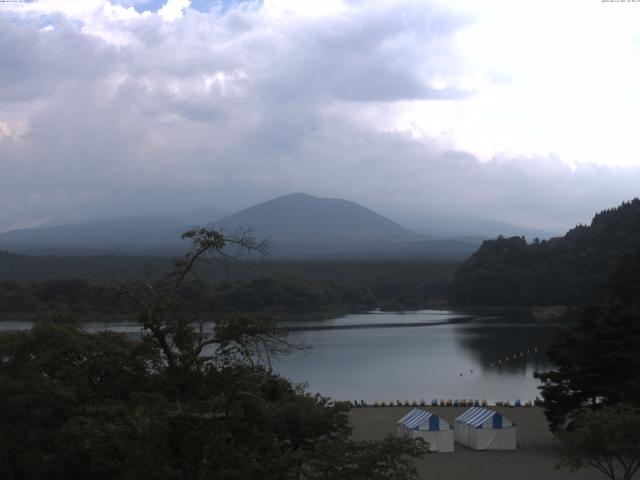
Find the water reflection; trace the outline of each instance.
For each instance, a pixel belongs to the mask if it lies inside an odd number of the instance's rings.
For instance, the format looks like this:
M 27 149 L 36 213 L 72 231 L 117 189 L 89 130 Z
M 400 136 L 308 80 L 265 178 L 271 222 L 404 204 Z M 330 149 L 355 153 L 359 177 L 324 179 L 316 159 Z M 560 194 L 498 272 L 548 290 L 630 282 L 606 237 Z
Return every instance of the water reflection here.
M 502 318 L 479 316 L 464 312 L 428 310 L 408 313 L 376 312 L 343 316 L 332 320 L 288 322 L 284 326 L 292 330 L 293 340 L 313 347 L 277 360 L 273 367 L 294 382 L 308 382 L 310 390 L 336 399 L 377 401 L 464 398 L 495 400 L 533 399 L 538 395 L 537 382 L 533 377 L 534 371 L 545 370 L 550 366 L 544 352 L 549 340 L 558 328 L 557 324 L 537 323 L 528 318 L 512 316 Z M 137 337 L 141 332 L 139 325 L 131 322 L 99 323 L 84 324 L 87 331 L 113 330 Z M 0 330 L 20 330 L 31 326 L 30 322 L 0 322 Z M 208 321 L 204 331 L 211 333 L 214 325 Z
M 485 398 L 491 401 L 501 400 L 532 399 L 538 396 L 537 382 L 533 377 L 534 371 L 545 369 L 549 367 L 544 351 L 557 326 L 514 317 L 501 319 L 471 316 L 461 312 L 447 312 L 449 322 L 442 323 L 432 312 L 417 312 L 423 324 L 419 326 L 407 326 L 407 316 L 389 313 L 386 320 L 397 320 L 400 324 L 395 327 L 350 329 L 346 330 L 300 331 L 294 333 L 299 341 L 314 346 L 312 350 L 295 354 L 279 361 L 277 368 L 281 373 L 295 381 L 308 381 L 311 390 L 340 399 L 364 399 L 368 401 L 413 400 L 440 398 Z M 342 317 L 341 322 L 361 325 L 372 320 L 361 316 Z
M 472 356 L 482 369 L 496 369 L 514 373 L 524 374 L 527 370 L 541 370 L 549 367 L 549 361 L 544 352 L 551 337 L 560 329 L 560 325 L 556 323 L 545 323 L 533 322 L 526 318 L 510 316 L 501 318 L 477 320 L 461 325 L 456 325 L 456 342 Z
M 421 311 L 397 312 L 389 312 L 375 311 L 363 313 L 346 315 L 332 319 L 298 321 L 294 320 L 279 322 L 280 326 L 291 331 L 309 330 L 349 329 L 382 327 L 422 326 L 455 323 L 462 323 L 471 321 L 475 315 L 445 310 L 419 310 Z

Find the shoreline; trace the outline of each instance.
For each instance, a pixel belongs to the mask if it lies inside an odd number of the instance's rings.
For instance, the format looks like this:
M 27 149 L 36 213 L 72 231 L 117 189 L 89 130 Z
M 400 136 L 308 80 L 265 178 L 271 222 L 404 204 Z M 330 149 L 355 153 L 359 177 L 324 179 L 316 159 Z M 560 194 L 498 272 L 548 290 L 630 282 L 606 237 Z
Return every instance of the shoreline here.
M 568 480 L 602 480 L 602 474 L 591 468 L 574 472 L 556 469 L 559 460 L 558 444 L 549 430 L 547 421 L 541 407 L 489 407 L 515 423 L 518 429 L 518 448 L 514 451 L 476 451 L 455 443 L 455 451 L 451 453 L 430 453 L 415 462 L 420 479 L 455 480 L 467 479 L 480 480 Z M 365 407 L 353 408 L 348 415 L 354 441 L 361 441 L 381 439 L 390 434 L 396 436 L 396 422 L 413 408 L 423 408 L 439 416 L 453 425 L 454 419 L 467 409 L 467 407 L 395 406 L 393 407 Z

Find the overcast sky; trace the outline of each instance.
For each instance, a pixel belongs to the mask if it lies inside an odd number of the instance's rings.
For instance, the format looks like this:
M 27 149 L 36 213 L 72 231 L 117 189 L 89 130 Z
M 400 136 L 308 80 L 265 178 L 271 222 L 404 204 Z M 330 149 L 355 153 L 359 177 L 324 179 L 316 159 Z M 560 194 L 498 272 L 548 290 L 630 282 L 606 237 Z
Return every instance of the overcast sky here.
M 184 211 L 206 205 L 231 210 L 295 191 L 354 200 L 394 218 L 413 219 L 428 215 L 479 217 L 559 231 L 578 222 L 588 221 L 594 212 L 640 195 L 640 3 L 593 0 L 418 1 L 406 0 L 272 0 L 242 2 L 197 0 L 36 0 L 29 3 L 0 3 L 0 230 L 39 224 L 97 217 Z

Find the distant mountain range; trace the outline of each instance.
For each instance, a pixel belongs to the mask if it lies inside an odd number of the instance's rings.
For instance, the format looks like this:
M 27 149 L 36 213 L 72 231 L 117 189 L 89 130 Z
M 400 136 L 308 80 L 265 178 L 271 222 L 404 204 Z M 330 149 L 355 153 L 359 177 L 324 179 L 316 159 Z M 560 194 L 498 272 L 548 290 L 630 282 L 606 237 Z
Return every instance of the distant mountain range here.
M 340 199 L 319 198 L 302 193 L 293 193 L 264 202 L 230 215 L 213 208 L 200 209 L 183 215 L 162 216 L 126 217 L 73 224 L 14 230 L 0 234 L 0 249 L 15 252 L 37 254 L 103 254 L 107 253 L 164 255 L 182 253 L 188 246 L 180 237 L 181 233 L 195 226 L 213 226 L 231 234 L 241 228 L 252 228 L 257 239 L 269 238 L 272 244 L 271 256 L 275 258 L 408 258 L 455 259 L 467 257 L 476 250 L 483 238 L 475 235 L 473 231 L 453 230 L 460 233 L 456 238 L 440 238 L 414 232 L 383 216 L 357 203 Z
M 194 226 L 211 224 L 228 213 L 214 208 L 203 208 L 181 215 L 153 216 L 134 216 L 92 221 L 74 224 L 49 226 L 14 230 L 0 234 L 0 248 L 21 253 L 99 254 L 104 253 L 162 253 L 163 250 L 170 253 L 186 244 L 180 240 L 181 233 Z
M 430 215 L 419 218 L 408 218 L 402 223 L 420 233 L 424 233 L 441 238 L 471 237 L 478 239 L 485 239 L 494 238 L 500 235 L 507 237 L 516 236 L 524 236 L 527 240 L 542 239 L 547 239 L 558 236 L 558 233 L 547 230 L 531 228 L 492 220 L 464 217 L 448 217 Z

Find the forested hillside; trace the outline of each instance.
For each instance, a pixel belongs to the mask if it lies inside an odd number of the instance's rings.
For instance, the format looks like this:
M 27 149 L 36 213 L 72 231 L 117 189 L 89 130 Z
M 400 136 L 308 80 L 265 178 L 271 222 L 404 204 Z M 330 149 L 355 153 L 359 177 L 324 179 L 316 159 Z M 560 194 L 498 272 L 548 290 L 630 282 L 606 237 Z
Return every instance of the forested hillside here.
M 453 263 L 405 262 L 279 262 L 239 261 L 226 270 L 217 265 L 203 265 L 198 270 L 198 278 L 185 283 L 183 294 L 189 302 L 208 314 L 243 312 L 272 314 L 275 318 L 292 314 L 307 314 L 327 316 L 376 308 L 399 310 L 419 308 L 434 304 L 440 304 L 446 299 L 446 288 L 457 266 Z M 145 279 L 145 271 L 162 272 L 169 268 L 167 260 L 147 257 L 35 257 L 0 253 L 0 320 L 21 315 L 31 316 L 54 311 L 70 311 L 81 317 L 131 313 L 133 304 L 118 296 L 115 286 L 125 279 Z
M 478 251 L 464 263 L 456 273 L 449 289 L 450 302 L 457 305 L 531 305 L 582 304 L 598 302 L 606 298 L 608 291 L 608 279 L 620 261 L 627 256 L 635 254 L 640 248 L 640 200 L 636 198 L 617 207 L 596 214 L 589 226 L 580 225 L 571 230 L 563 237 L 529 243 L 522 237 L 498 238 L 483 243 Z

